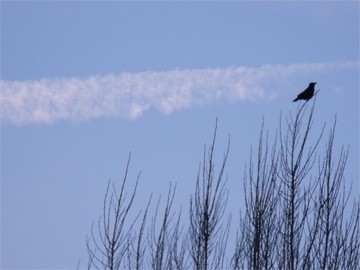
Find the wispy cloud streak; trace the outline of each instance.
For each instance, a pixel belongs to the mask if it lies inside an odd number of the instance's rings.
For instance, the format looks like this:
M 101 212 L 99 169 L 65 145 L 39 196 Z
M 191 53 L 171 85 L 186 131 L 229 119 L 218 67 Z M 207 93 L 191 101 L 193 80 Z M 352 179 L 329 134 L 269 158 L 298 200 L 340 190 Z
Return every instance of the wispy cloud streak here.
M 221 69 L 183 70 L 176 70 L 161 72 L 150 71 L 139 73 L 124 73 L 117 75 L 96 76 L 85 78 L 44 79 L 33 81 L 0 81 L 1 91 L 0 101 L 1 111 L 1 121 L 17 124 L 42 123 L 51 123 L 61 120 L 81 121 L 101 117 L 114 117 L 135 118 L 139 117 L 147 110 L 152 108 L 166 114 L 179 110 L 217 102 L 232 102 L 270 98 L 271 94 L 266 91 L 265 86 L 269 81 L 284 79 L 301 74 L 324 72 L 329 69 L 358 66 L 358 63 L 350 62 L 343 62 L 339 63 L 318 63 L 285 65 L 266 65 L 259 67 L 233 67 Z

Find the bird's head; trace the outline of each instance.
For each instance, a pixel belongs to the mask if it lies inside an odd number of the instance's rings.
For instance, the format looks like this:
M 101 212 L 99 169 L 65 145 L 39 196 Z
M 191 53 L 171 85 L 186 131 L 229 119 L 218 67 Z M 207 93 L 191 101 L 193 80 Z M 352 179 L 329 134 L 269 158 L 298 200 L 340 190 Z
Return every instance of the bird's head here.
M 310 82 L 310 84 L 308 85 L 314 86 L 318 83 L 314 82 Z

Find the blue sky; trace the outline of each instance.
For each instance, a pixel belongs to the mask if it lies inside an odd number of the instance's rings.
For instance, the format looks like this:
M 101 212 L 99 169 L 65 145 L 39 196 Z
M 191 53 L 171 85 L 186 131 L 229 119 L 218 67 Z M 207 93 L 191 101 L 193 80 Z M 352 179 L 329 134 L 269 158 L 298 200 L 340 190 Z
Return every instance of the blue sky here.
M 242 2 L 49 2 L 1 1 L 1 268 L 74 268 L 80 260 L 86 266 L 85 236 L 90 232 L 91 223 L 99 217 L 107 180 L 120 180 L 128 155 L 131 150 L 130 179 L 135 179 L 138 172 L 142 172 L 136 207 L 143 206 L 151 192 L 156 196 L 166 193 L 170 182 L 177 182 L 176 205 L 187 204 L 195 182 L 205 143 L 210 143 L 216 116 L 219 120 L 217 155 L 221 159 L 229 134 L 231 142 L 227 173 L 229 177 L 229 209 L 236 216 L 241 201 L 236 191 L 242 188 L 242 175 L 250 153 L 251 145 L 256 146 L 263 115 L 266 127 L 273 135 L 278 126 L 280 113 L 295 112 L 298 104 L 290 101 L 312 81 L 318 82 L 314 134 L 326 122 L 328 131 L 337 113 L 336 147 L 349 146 L 350 151 L 346 173 L 347 186 L 354 180 L 355 194 L 359 192 L 359 7 L 358 1 Z

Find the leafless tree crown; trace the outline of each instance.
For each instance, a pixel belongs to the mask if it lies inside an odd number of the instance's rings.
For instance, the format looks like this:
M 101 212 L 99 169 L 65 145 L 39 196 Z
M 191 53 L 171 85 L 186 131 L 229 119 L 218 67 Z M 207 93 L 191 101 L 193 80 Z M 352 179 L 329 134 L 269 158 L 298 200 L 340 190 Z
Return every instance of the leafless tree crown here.
M 343 147 L 339 150 L 335 149 L 336 116 L 333 125 L 326 137 L 325 124 L 317 128 L 314 119 L 316 98 L 312 103 L 308 102 L 298 106 L 294 115 L 290 114 L 284 119 L 280 117 L 279 127 L 275 136 L 271 137 L 268 131 L 264 131 L 264 119 L 261 129 L 257 149 L 251 152 L 249 162 L 243 175 L 238 178 L 243 181 L 244 198 L 237 198 L 241 214 L 238 222 L 231 222 L 231 217 L 226 211 L 228 198 L 227 181 L 225 170 L 230 148 L 230 137 L 218 167 L 215 150 L 217 134 L 217 119 L 211 145 L 204 147 L 204 153 L 195 182 L 195 191 L 190 195 L 188 217 L 184 220 L 182 210 L 174 209 L 174 200 L 176 192 L 176 185 L 171 184 L 165 201 L 160 197 L 151 212 L 152 199 L 151 195 L 143 211 L 133 211 L 132 207 L 135 199 L 140 176 L 139 174 L 130 193 L 126 192 L 127 186 L 130 155 L 119 187 L 109 181 L 104 198 L 102 215 L 92 227 L 86 242 L 89 256 L 88 269 L 262 269 L 358 269 L 360 258 L 360 204 L 358 195 L 350 196 L 351 189 L 345 186 L 344 174 L 350 148 Z M 230 228 L 237 230 L 237 237 L 229 240 Z

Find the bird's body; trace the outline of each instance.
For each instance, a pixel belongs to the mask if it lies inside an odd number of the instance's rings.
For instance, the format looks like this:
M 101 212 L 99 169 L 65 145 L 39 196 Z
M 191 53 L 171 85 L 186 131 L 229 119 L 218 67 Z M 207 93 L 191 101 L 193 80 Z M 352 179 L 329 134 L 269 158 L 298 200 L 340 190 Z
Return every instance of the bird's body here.
M 293 102 L 295 102 L 299 100 L 305 100 L 307 101 L 313 97 L 315 90 L 315 88 L 316 82 L 311 82 L 307 88 L 297 96 L 298 97 L 294 99 Z

